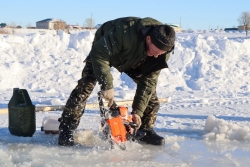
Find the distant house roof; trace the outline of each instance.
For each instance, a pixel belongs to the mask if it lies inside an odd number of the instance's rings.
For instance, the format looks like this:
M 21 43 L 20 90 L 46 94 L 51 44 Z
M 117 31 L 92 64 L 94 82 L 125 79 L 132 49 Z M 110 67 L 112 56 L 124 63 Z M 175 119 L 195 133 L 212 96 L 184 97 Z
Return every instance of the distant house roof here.
M 181 27 L 177 24 L 167 24 L 170 26 L 174 28 L 179 28 Z
M 97 29 L 101 27 L 102 24 L 98 24 L 94 27 L 96 28 L 97 28 Z
M 40 20 L 42 21 L 37 21 L 37 23 L 40 22 L 53 22 L 57 21 L 64 22 L 64 21 L 57 19 L 47 18 L 49 19 Z
M 176 32 L 178 32 L 182 31 L 182 29 L 180 25 L 176 24 L 167 23 L 169 24 L 166 24 L 173 28 Z
M 68 28 L 76 29 L 80 29 L 82 28 L 78 25 L 67 25 Z
M 224 30 L 226 31 L 233 30 L 238 30 L 238 28 L 225 28 Z

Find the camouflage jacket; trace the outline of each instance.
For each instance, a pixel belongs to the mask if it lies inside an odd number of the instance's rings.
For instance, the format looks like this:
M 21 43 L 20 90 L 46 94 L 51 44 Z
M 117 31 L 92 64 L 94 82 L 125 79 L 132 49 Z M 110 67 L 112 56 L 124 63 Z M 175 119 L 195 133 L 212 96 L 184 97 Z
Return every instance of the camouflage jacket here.
M 145 18 L 128 17 L 124 18 L 121 18 L 106 22 L 96 32 L 92 47 L 90 54 L 91 59 L 96 77 L 100 85 L 102 90 L 107 90 L 113 88 L 113 78 L 110 72 L 110 68 L 113 67 L 117 69 L 118 71 L 127 73 L 130 77 L 136 81 L 137 85 L 136 93 L 134 99 L 132 107 L 133 107 L 133 111 L 137 113 L 142 117 L 145 110 L 153 92 L 155 91 L 157 83 L 158 77 L 162 68 L 167 68 L 167 64 L 166 62 L 169 57 L 169 53 L 167 54 L 161 55 L 157 58 L 147 56 L 145 49 L 145 40 L 147 33 L 153 26 L 158 25 L 162 25 L 162 23 L 154 19 L 150 18 Z

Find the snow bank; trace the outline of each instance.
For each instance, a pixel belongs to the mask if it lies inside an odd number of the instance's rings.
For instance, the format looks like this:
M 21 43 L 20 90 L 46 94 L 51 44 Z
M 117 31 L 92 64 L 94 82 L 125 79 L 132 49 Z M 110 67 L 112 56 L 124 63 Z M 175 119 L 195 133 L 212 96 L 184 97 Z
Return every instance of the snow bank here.
M 0 63 L 0 90 L 3 92 L 10 91 L 15 87 L 27 89 L 30 92 L 37 92 L 53 90 L 58 93 L 65 93 L 66 97 L 76 85 L 81 76 L 81 72 L 84 65 L 83 61 L 90 51 L 95 32 L 94 30 L 90 31 L 79 31 L 71 34 L 67 34 L 62 31 L 54 32 L 46 31 L 17 35 L 0 35 L 0 57 L 2 61 Z M 250 56 L 250 39 L 245 37 L 243 33 L 236 33 L 200 32 L 198 33 L 177 33 L 176 45 L 174 53 L 168 62 L 170 68 L 162 70 L 158 83 L 157 91 L 159 92 L 159 97 L 169 97 L 170 92 L 179 91 L 197 91 L 210 92 L 227 96 L 233 92 L 242 93 L 250 93 L 249 87 L 250 73 Z M 117 70 L 112 69 L 117 99 L 123 99 L 134 98 L 131 94 L 135 91 L 136 86 L 131 79 L 124 74 L 121 75 Z M 90 98 L 90 100 L 96 98 L 96 93 L 98 88 L 96 88 Z M 128 93 L 123 93 L 123 88 L 127 89 Z
M 215 140 L 220 141 L 229 140 L 250 141 L 250 128 L 246 126 L 242 127 L 239 125 L 228 122 L 222 119 L 219 119 L 211 115 L 206 119 L 204 130 L 204 131 L 208 133 L 203 136 L 205 139 L 206 140 Z

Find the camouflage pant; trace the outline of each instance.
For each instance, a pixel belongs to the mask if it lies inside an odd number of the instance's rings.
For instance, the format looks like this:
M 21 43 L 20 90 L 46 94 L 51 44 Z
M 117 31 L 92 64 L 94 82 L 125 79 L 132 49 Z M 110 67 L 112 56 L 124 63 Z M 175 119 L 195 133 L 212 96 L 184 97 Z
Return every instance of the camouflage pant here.
M 60 124 L 59 129 L 62 130 L 66 129 L 75 130 L 78 126 L 80 122 L 81 117 L 83 114 L 85 109 L 86 103 L 87 100 L 94 88 L 97 82 L 92 66 L 92 63 L 90 57 L 88 56 L 85 62 L 86 62 L 85 66 L 82 72 L 82 78 L 78 81 L 78 85 L 75 88 L 71 93 L 70 96 L 67 101 L 60 119 L 59 118 Z M 156 118 L 159 107 L 159 103 L 158 98 L 155 91 L 152 95 L 152 96 L 145 111 L 144 110 L 144 115 L 142 118 L 142 124 L 141 128 L 147 128 L 145 129 L 153 128 Z
M 140 128 L 143 129 L 153 129 L 156 119 L 157 115 L 160 105 L 156 92 L 157 91 L 154 91 L 150 99 L 147 107 L 144 112 L 143 116 L 141 120 L 142 120 L 142 124 Z

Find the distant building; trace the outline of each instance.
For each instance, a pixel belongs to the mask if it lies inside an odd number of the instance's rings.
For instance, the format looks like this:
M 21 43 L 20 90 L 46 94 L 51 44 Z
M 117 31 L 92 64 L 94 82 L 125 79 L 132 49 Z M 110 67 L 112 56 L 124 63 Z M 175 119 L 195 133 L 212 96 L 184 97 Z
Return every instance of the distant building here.
M 67 25 L 67 29 L 71 29 L 69 30 L 76 29 L 76 30 L 79 29 L 77 30 L 83 29 L 78 25 Z
M 94 28 L 98 29 L 99 28 L 100 28 L 102 24 L 97 24 Z
M 39 29 L 52 29 L 56 30 L 61 29 L 63 30 L 66 29 L 66 23 L 64 21 L 56 19 L 49 18 L 47 19 L 46 19 L 36 22 L 36 28 Z
M 238 28 L 226 28 L 223 30 L 227 31 L 238 30 Z
M 170 26 L 177 32 L 181 32 L 182 30 L 182 28 L 177 24 L 167 24 Z
M 246 26 L 240 25 L 242 26 L 238 26 L 238 30 L 246 30 Z M 250 25 L 248 25 L 247 28 L 247 30 L 250 30 Z
M 36 29 L 36 27 L 27 27 L 27 29 Z

